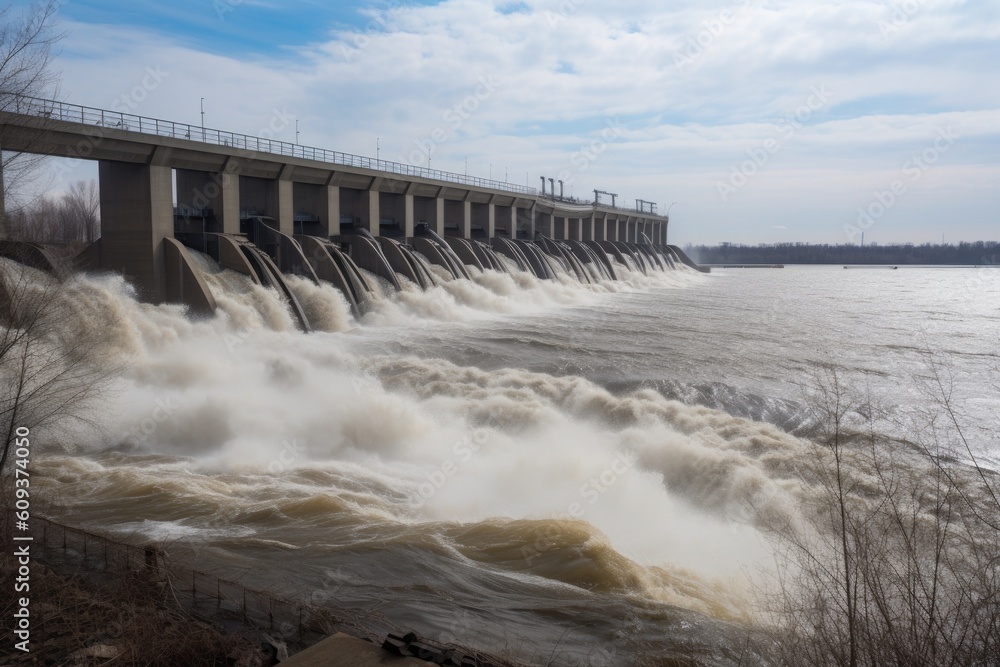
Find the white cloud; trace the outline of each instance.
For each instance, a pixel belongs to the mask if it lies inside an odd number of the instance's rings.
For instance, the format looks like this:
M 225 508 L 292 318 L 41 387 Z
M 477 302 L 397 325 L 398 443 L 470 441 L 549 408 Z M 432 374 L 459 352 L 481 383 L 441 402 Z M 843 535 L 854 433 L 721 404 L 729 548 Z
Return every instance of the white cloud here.
M 848 217 L 861 199 L 913 151 L 922 149 L 940 127 L 955 126 L 963 138 L 920 186 L 945 206 L 962 196 L 969 238 L 986 235 L 997 201 L 986 184 L 996 185 L 1000 92 L 995 71 L 1000 23 L 995 13 L 958 2 L 920 0 L 918 9 L 886 37 L 878 27 L 889 11 L 884 4 L 855 0 L 837 3 L 737 2 L 712 4 L 627 1 L 615 4 L 568 0 L 524 3 L 531 11 L 499 14 L 494 3 L 477 0 L 451 0 L 432 6 L 402 6 L 382 14 L 378 31 L 336 31 L 323 43 L 306 45 L 277 60 L 248 60 L 205 53 L 186 45 L 184 38 L 107 26 L 75 24 L 60 56 L 66 101 L 105 107 L 137 84 L 147 66 L 160 66 L 171 75 L 138 108 L 137 113 L 198 124 L 199 98 L 206 97 L 206 124 L 255 135 L 276 107 L 300 118 L 301 143 L 372 155 L 379 136 L 383 158 L 404 159 L 437 127 L 447 128 L 450 137 L 433 155 L 433 167 L 462 172 L 467 157 L 471 174 L 501 176 L 507 167 L 512 181 L 536 184 L 540 174 L 553 176 L 572 163 L 572 154 L 598 137 L 607 120 L 619 117 L 626 129 L 574 182 L 575 195 L 597 187 L 621 192 L 624 199 L 678 200 L 672 232 L 681 240 L 742 240 L 736 232 L 790 217 L 813 217 L 816 224 L 795 226 L 805 240 L 839 241 L 840 228 L 831 210 Z M 830 89 L 833 99 L 810 116 L 734 198 L 721 202 L 715 185 L 805 102 L 813 87 Z M 456 129 L 444 114 L 474 95 L 484 76 L 497 82 L 495 93 L 481 100 Z M 676 54 L 687 55 L 691 61 L 678 68 Z

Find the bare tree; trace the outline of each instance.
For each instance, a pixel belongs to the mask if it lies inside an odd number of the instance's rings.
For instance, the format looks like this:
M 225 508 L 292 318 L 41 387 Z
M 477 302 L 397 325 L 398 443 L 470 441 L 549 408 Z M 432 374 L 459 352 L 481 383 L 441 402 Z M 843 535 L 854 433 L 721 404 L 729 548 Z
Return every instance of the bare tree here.
M 962 430 L 952 406 L 946 401 L 917 440 L 904 442 L 882 435 L 876 426 L 879 411 L 869 398 L 856 399 L 832 369 L 814 394 L 822 432 L 817 440 L 822 449 L 812 461 L 808 477 L 814 481 L 813 491 L 804 496 L 802 510 L 810 529 L 805 532 L 790 526 L 776 534 L 787 568 L 768 592 L 778 627 L 770 636 L 774 664 L 840 667 L 1000 665 L 1000 535 L 996 530 L 999 513 L 996 476 L 985 471 L 967 449 L 972 464 L 964 464 L 948 441 Z
M 57 0 L 45 0 L 17 10 L 13 4 L 0 5 L 0 112 L 9 110 L 19 96 L 39 96 L 54 97 L 57 75 L 51 67 L 53 47 L 64 35 L 55 31 L 56 14 L 59 4 Z M 4 203 L 5 198 L 18 204 L 27 183 L 36 178 L 44 156 L 0 151 L 0 214 L 0 239 L 6 238 L 5 211 L 13 207 Z M 0 136 L 0 149 L 2 149 L 2 136 Z
M 100 198 L 98 186 L 96 180 L 92 179 L 88 181 L 78 181 L 72 184 L 69 191 L 63 198 L 63 207 L 74 229 L 79 230 L 80 240 L 89 243 L 96 240 L 100 237 Z
M 121 369 L 104 342 L 104 326 L 115 326 L 116 322 L 105 322 L 92 329 L 80 326 L 80 320 L 87 315 L 79 310 L 79 302 L 69 286 L 42 272 L 7 259 L 0 259 L 0 444 L 0 476 L 4 471 L 18 427 L 34 429 L 87 420 L 87 408 L 91 401 L 106 389 L 108 381 Z
M 13 240 L 52 244 L 89 243 L 100 238 L 100 199 L 96 180 L 87 182 L 79 181 L 72 184 L 68 193 L 59 197 L 43 196 L 28 204 L 8 213 L 8 239 Z

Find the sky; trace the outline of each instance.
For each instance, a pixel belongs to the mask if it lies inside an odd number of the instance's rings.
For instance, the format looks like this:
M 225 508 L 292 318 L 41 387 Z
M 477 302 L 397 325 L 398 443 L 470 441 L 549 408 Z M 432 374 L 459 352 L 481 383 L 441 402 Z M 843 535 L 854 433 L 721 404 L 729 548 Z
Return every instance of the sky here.
M 1000 4 L 994 0 L 902 0 L 665 2 L 574 0 L 313 1 L 239 0 L 106 1 L 66 0 L 60 7 L 60 100 L 200 125 L 203 97 L 206 126 L 254 135 L 272 132 L 282 140 L 418 165 L 539 187 L 540 176 L 563 178 L 567 194 L 592 199 L 594 188 L 619 193 L 619 202 L 652 201 L 671 214 L 671 243 L 858 243 L 863 230 L 868 243 L 1000 240 Z M 97 176 L 93 163 L 55 169 L 52 191 Z

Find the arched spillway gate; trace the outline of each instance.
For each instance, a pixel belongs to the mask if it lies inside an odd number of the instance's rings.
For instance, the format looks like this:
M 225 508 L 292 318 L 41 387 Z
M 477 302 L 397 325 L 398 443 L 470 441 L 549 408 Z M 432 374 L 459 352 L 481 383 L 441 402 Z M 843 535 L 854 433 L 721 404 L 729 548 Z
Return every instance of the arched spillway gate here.
M 216 232 L 178 233 L 175 238 L 165 239 L 168 300 L 187 304 L 196 313 L 211 313 L 215 308 L 215 298 L 188 251 L 194 250 L 209 256 L 222 267 L 247 276 L 253 283 L 279 291 L 302 331 L 312 330 L 307 317 L 286 277 L 296 276 L 318 285 L 326 282 L 341 292 L 357 318 L 364 314 L 375 290 L 372 275 L 383 280 L 392 289 L 401 291 L 405 280 L 426 291 L 440 283 L 432 266 L 440 267 L 450 279 L 471 279 L 473 271 L 525 271 L 542 280 L 554 280 L 560 271 L 586 284 L 618 279 L 616 264 L 647 275 L 657 271 L 672 271 L 682 264 L 703 271 L 676 246 L 655 244 L 644 238 L 641 243 L 602 241 L 555 241 L 539 233 L 535 241 L 494 237 L 489 244 L 480 240 L 440 236 L 426 226 L 417 226 L 413 237 L 406 239 L 374 236 L 363 229 L 336 239 L 307 235 L 290 235 L 280 232 L 272 220 L 264 216 L 248 216 L 241 225 L 241 235 Z M 36 243 L 1 242 L 0 255 L 64 278 L 66 274 L 47 247 Z M 84 271 L 99 266 L 100 244 L 99 240 L 75 257 L 75 267 Z

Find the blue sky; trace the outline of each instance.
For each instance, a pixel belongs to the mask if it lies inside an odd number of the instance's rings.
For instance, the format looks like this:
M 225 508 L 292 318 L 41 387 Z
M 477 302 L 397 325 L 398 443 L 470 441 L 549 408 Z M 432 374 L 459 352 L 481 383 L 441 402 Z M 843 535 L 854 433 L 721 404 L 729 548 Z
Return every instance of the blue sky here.
M 65 37 L 56 63 L 62 74 L 61 99 L 106 109 L 126 104 L 142 115 L 199 123 L 200 98 L 205 97 L 206 125 L 257 135 L 278 115 L 299 119 L 301 143 L 369 155 L 406 162 L 443 169 L 470 173 L 538 185 L 539 176 L 563 177 L 572 193 L 583 197 L 596 188 L 673 207 L 671 239 L 677 242 L 846 242 L 858 239 L 861 227 L 870 242 L 1000 239 L 1000 5 L 994 1 L 902 0 L 664 2 L 575 0 L 442 0 L 438 2 L 273 2 L 269 0 L 178 0 L 171 3 L 67 0 L 60 10 Z M 96 173 L 91 164 L 59 170 L 54 189 Z M 279 128 L 279 138 L 295 141 L 293 125 Z M 150 70 L 161 73 L 154 86 L 142 88 Z M 445 131 L 445 141 L 432 141 L 435 130 Z

